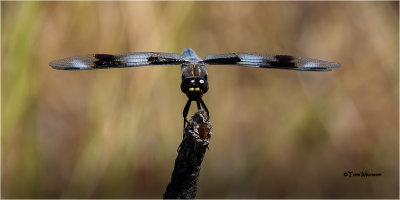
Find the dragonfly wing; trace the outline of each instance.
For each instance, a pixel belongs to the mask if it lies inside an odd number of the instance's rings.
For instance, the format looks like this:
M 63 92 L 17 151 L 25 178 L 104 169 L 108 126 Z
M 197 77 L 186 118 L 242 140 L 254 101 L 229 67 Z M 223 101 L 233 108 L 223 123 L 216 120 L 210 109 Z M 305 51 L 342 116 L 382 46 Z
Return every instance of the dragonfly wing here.
M 205 63 L 211 65 L 234 65 L 254 67 L 265 68 L 286 69 L 290 70 L 311 71 L 331 71 L 332 68 L 335 68 L 341 66 L 337 63 L 331 62 L 309 58 L 297 57 L 286 55 L 259 54 L 245 53 L 233 53 L 229 54 L 221 54 L 211 55 L 207 56 L 204 60 Z
M 176 54 L 168 53 L 146 52 L 141 53 L 133 53 L 116 55 L 106 54 L 92 54 L 77 56 L 70 57 L 57 60 L 50 62 L 49 65 L 55 69 L 68 70 L 86 70 L 95 69 L 116 68 L 133 67 L 153 65 L 177 65 L 182 64 L 186 62 L 182 57 Z

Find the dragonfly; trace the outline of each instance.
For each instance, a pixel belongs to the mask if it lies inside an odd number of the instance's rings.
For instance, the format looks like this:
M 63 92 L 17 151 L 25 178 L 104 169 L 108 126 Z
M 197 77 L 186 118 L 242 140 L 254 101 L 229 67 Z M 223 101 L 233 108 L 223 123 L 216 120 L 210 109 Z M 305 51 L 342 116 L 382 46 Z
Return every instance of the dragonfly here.
M 198 110 L 204 109 L 209 120 L 210 113 L 202 98 L 205 93 L 209 90 L 207 65 L 233 65 L 250 67 L 305 71 L 330 71 L 334 68 L 340 67 L 340 64 L 311 58 L 298 57 L 287 55 L 260 54 L 254 53 L 239 53 L 217 54 L 208 55 L 205 59 L 201 59 L 191 48 L 185 48 L 181 55 L 172 53 L 150 52 L 139 52 L 123 54 L 91 54 L 69 57 L 53 61 L 48 64 L 53 68 L 60 70 L 86 70 L 101 69 L 116 68 L 137 67 L 155 65 L 181 65 L 181 73 L 182 81 L 180 86 L 181 90 L 188 98 L 183 111 L 184 128 L 188 122 L 187 117 L 192 101 L 196 101 Z

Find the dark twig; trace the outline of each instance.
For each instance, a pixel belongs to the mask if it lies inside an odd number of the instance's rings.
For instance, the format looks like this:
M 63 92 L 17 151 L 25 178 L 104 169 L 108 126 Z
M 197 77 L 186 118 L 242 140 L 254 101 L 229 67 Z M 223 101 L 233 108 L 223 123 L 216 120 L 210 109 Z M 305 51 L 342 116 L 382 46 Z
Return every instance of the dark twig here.
M 171 181 L 168 185 L 163 199 L 195 198 L 197 191 L 197 187 L 199 179 L 200 167 L 210 140 L 212 127 L 207 115 L 204 111 L 197 111 L 191 118 L 188 125 L 184 130 L 184 134 L 183 139 L 178 149 L 178 155 L 175 162 L 175 166 L 172 174 Z

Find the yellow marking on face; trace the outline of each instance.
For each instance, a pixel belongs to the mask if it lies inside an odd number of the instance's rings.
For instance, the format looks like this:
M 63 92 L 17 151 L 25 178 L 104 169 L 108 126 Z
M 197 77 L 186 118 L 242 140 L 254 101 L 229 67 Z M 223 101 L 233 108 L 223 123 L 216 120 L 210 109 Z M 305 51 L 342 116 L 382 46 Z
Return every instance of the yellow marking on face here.
M 189 91 L 192 92 L 196 89 L 193 88 L 189 88 Z
M 196 88 L 194 89 L 196 92 L 200 92 L 200 88 Z

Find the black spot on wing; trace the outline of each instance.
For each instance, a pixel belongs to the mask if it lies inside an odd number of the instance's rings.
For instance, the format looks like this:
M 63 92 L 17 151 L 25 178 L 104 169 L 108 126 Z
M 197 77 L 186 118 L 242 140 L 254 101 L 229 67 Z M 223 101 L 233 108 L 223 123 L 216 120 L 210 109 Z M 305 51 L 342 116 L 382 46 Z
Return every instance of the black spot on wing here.
M 211 64 L 218 65 L 218 64 L 222 65 L 229 64 L 227 65 L 232 64 L 236 64 L 242 61 L 241 60 L 238 56 L 230 56 L 232 57 L 227 57 L 213 58 L 205 60 L 205 61 L 207 64 Z
M 175 58 L 170 58 L 159 56 L 155 55 L 157 56 L 151 56 L 147 59 L 150 65 L 155 65 L 160 64 L 164 65 L 165 64 L 182 64 L 182 60 L 174 59 Z
M 294 58 L 292 56 L 288 55 L 275 55 L 274 58 L 279 61 L 292 61 Z
M 292 68 L 296 67 L 296 63 L 294 61 L 294 57 L 287 55 L 276 55 L 274 56 L 275 60 L 271 61 L 267 61 L 267 63 L 273 67 L 277 67 Z
M 94 54 L 94 57 L 98 60 L 94 61 L 94 68 L 100 68 L 107 67 L 118 66 L 122 64 L 122 63 L 116 56 L 108 54 Z
M 80 70 L 80 68 L 72 67 L 66 67 L 62 68 L 62 70 Z
M 300 68 L 296 70 L 305 71 L 331 71 L 331 70 L 330 68 L 320 67 L 315 67 L 311 68 Z

